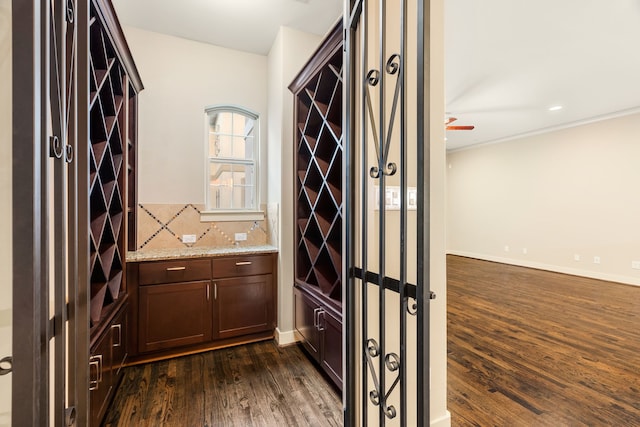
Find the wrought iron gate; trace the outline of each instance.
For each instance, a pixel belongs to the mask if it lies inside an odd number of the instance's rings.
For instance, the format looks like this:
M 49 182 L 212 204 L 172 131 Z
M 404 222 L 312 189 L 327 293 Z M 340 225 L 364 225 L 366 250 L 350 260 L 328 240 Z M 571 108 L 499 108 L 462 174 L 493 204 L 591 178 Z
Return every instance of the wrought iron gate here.
M 13 197 L 14 229 L 13 259 L 14 283 L 14 355 L 12 416 L 14 425 L 53 425 L 57 427 L 88 424 L 88 295 L 87 291 L 88 241 L 86 218 L 88 214 L 87 146 L 88 128 L 88 93 L 88 1 L 76 0 L 14 1 L 13 6 L 13 117 L 14 139 Z M 83 409 L 78 415 L 75 407 Z
M 345 266 L 349 279 L 344 291 L 346 337 L 345 350 L 345 425 L 382 426 L 429 425 L 429 300 L 435 298 L 429 287 L 429 151 L 425 136 L 429 135 L 428 109 L 428 74 L 429 0 L 349 0 L 345 8 L 345 39 L 346 101 L 345 116 L 346 152 L 345 181 L 346 195 Z

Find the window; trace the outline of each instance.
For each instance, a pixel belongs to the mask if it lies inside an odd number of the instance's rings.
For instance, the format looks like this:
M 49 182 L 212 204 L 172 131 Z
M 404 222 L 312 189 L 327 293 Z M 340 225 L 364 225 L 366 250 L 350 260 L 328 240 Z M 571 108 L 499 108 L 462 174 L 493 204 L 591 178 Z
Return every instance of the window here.
M 206 209 L 210 212 L 255 212 L 258 208 L 257 173 L 259 154 L 259 116 L 242 108 L 227 106 L 206 108 L 207 130 L 207 162 Z

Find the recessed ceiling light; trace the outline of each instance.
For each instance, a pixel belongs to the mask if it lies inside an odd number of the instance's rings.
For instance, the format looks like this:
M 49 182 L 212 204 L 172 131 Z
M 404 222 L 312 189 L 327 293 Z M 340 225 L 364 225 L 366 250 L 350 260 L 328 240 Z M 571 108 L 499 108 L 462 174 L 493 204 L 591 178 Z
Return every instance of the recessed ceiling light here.
M 564 107 L 560 105 L 555 105 L 557 106 L 553 106 L 548 109 L 550 111 L 557 111 L 562 109 Z

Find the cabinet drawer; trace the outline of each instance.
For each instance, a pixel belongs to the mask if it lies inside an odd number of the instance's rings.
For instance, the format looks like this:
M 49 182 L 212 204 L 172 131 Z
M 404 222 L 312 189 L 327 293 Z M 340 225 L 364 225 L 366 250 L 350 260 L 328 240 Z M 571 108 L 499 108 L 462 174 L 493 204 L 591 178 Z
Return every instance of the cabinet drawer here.
M 213 259 L 213 278 L 233 277 L 253 275 L 272 274 L 272 257 L 269 253 L 268 255 L 255 255 L 245 256 L 223 257 Z
M 208 259 L 202 260 L 183 260 L 155 262 L 147 262 L 139 264 L 139 281 L 140 285 L 147 285 L 167 283 L 185 282 L 203 280 L 208 280 L 211 276 L 211 265 Z

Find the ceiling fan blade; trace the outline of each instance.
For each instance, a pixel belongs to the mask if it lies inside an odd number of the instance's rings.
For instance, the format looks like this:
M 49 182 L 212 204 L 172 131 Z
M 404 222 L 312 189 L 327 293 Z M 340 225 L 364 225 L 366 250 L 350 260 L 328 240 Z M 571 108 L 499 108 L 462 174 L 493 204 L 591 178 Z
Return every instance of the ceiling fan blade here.
M 476 127 L 472 125 L 465 125 L 463 126 L 446 126 L 446 130 L 472 130 Z
M 450 117 L 446 119 L 445 118 L 445 123 L 443 124 L 448 125 L 453 122 L 457 120 L 458 119 L 454 117 Z

